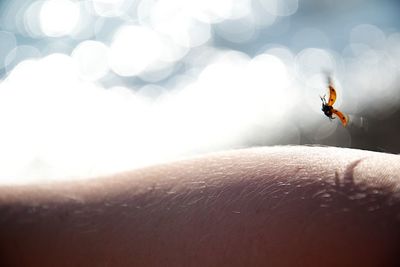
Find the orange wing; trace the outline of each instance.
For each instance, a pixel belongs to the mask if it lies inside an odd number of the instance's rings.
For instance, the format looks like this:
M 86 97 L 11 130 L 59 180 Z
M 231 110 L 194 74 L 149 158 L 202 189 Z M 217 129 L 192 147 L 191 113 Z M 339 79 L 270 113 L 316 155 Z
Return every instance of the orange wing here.
M 333 106 L 334 102 L 335 104 L 336 98 L 336 91 L 333 86 L 331 82 L 329 84 L 329 99 L 327 105 L 329 106 Z
M 332 109 L 332 113 L 336 115 L 341 121 L 344 127 L 345 126 L 346 126 L 349 120 L 348 116 L 345 115 L 341 112 L 335 109 Z

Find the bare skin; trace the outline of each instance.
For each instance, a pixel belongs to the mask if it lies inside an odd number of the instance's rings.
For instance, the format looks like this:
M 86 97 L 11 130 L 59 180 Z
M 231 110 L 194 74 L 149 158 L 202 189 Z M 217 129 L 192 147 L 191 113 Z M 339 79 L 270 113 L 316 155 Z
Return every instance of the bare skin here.
M 381 153 L 347 149 L 303 146 L 299 147 L 272 147 L 230 151 L 111 176 L 76 182 L 19 186 L 0 186 L 0 266 L 400 266 L 400 156 Z

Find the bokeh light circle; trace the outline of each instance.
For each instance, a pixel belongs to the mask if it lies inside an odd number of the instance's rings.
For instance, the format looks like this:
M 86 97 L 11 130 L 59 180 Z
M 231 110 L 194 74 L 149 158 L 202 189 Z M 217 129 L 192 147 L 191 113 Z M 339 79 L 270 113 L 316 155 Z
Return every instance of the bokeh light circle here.
M 9 32 L 5 31 L 0 31 L 0 69 L 4 68 L 6 65 L 6 61 L 5 63 L 6 58 L 11 51 L 15 48 L 17 44 L 16 40 L 15 35 Z
M 297 11 L 298 7 L 298 0 L 259 0 L 259 1 L 266 11 L 271 14 L 278 16 L 289 16 L 293 14 Z
M 94 81 L 99 79 L 105 75 L 109 71 L 108 52 L 108 47 L 103 43 L 96 41 L 84 41 L 79 44 L 72 52 L 72 57 L 76 63 L 80 74 L 80 77 L 85 80 Z
M 43 33 L 48 36 L 53 37 L 58 37 L 62 36 L 67 35 L 73 31 L 77 24 L 79 20 L 80 12 L 79 5 L 75 2 L 68 0 L 46 0 L 43 4 L 40 11 L 40 26 Z

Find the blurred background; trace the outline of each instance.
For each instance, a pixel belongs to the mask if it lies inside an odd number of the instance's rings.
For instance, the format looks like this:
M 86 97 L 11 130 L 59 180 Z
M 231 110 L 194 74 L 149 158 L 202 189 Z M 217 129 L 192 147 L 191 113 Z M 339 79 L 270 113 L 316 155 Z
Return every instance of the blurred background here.
M 395 0 L 117 0 L 13 0 L 0 2 L 0 184 L 22 184 L 31 182 L 81 178 L 112 173 L 215 151 L 256 146 L 316 144 L 365 149 L 393 153 L 400 153 L 400 93 L 399 82 L 400 60 L 400 2 Z M 339 97 L 334 106 L 350 117 L 349 126 L 343 127 L 338 119 L 330 121 L 322 112 L 320 96 L 327 94 L 327 73 L 331 74 Z

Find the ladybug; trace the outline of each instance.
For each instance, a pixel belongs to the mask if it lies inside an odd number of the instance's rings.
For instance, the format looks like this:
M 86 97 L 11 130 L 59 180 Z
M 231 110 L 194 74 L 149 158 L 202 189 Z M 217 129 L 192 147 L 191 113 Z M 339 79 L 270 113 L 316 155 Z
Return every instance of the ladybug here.
M 327 117 L 332 120 L 333 118 L 334 120 L 333 115 L 336 115 L 340 120 L 344 127 L 345 126 L 347 125 L 349 120 L 347 116 L 345 115 L 340 111 L 333 108 L 333 104 L 335 103 L 337 94 L 332 82 L 331 78 L 328 78 L 329 90 L 329 98 L 327 103 L 326 98 L 325 100 L 325 94 L 324 97 L 320 97 L 322 102 L 322 110 Z

